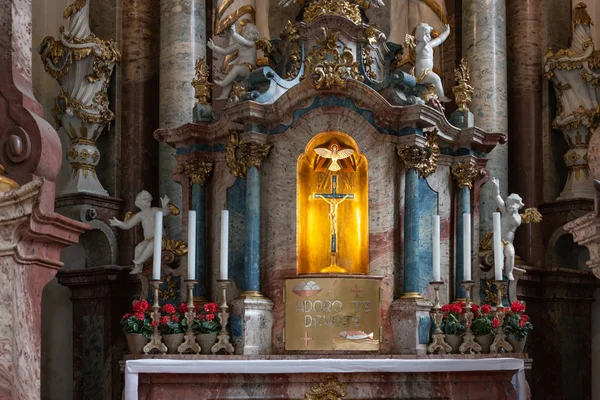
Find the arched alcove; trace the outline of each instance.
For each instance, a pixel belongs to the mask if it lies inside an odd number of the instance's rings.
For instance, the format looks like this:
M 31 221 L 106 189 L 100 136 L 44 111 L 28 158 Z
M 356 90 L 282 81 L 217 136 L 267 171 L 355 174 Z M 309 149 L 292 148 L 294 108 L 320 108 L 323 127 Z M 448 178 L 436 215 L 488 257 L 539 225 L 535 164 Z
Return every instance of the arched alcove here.
M 348 135 L 334 130 L 317 134 L 307 145 L 304 152 L 298 159 L 297 181 L 298 249 L 298 273 L 340 273 L 369 274 L 368 251 L 368 166 L 366 157 L 360 153 L 357 143 Z

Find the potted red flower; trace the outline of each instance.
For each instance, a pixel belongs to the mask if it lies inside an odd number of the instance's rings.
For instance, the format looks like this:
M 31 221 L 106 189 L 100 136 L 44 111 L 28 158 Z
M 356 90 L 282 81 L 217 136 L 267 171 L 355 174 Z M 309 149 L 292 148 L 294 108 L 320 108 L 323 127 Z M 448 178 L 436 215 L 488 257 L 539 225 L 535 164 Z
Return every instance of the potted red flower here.
M 129 349 L 131 354 L 141 354 L 145 345 L 153 334 L 153 330 L 151 324 L 151 318 L 147 312 L 149 305 L 145 299 L 140 301 L 135 301 L 132 306 L 132 313 L 127 313 L 122 317 L 120 322 L 126 337 Z
M 481 354 L 489 354 L 489 349 L 494 339 L 494 330 L 498 325 L 498 320 L 491 314 L 492 308 L 490 305 L 485 304 L 481 306 L 474 304 L 470 306 L 474 316 L 471 326 L 471 330 L 475 337 L 475 341 L 482 346 Z
M 203 307 L 202 311 L 196 314 L 192 327 L 196 335 L 196 340 L 201 348 L 201 354 L 211 354 L 211 350 L 213 346 L 217 341 L 217 335 L 221 330 L 221 326 L 216 317 L 216 313 L 218 309 L 218 305 L 215 303 L 206 303 Z
M 178 346 L 183 342 L 184 334 L 184 330 L 181 321 L 181 317 L 175 308 L 172 304 L 166 304 L 161 307 L 162 315 L 159 323 L 159 327 L 163 340 L 168 350 L 168 354 L 172 354 L 177 353 Z
M 466 303 L 453 303 L 442 306 L 441 310 L 443 313 L 443 319 L 440 327 L 445 336 L 445 340 L 452 348 L 452 354 L 459 354 L 459 348 L 463 338 L 462 337 L 466 329 L 465 322 L 463 319 L 463 308 Z
M 503 325 L 504 330 L 507 334 L 507 340 L 513 347 L 513 352 L 518 353 L 522 353 L 524 348 L 527 337 L 533 329 L 533 325 L 529 320 L 529 316 L 525 313 L 526 309 L 526 305 L 517 300 L 510 304 L 510 309 L 506 311 L 506 316 Z

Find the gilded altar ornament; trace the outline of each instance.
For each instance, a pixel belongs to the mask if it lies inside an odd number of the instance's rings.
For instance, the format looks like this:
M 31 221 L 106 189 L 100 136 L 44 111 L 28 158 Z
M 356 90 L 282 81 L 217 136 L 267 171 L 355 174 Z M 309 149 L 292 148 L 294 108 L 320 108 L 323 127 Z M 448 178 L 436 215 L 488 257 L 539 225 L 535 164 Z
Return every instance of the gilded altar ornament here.
M 286 74 L 286 79 L 291 80 L 296 78 L 301 68 L 301 49 L 299 43 L 300 35 L 298 30 L 296 26 L 289 20 L 288 20 L 284 29 L 280 35 L 282 39 L 287 39 L 290 46 L 288 57 L 288 61 L 289 65 L 288 70 Z
M 506 315 L 504 311 L 503 300 L 503 289 L 506 289 L 506 282 L 503 280 L 499 281 L 494 281 L 496 288 L 496 301 L 497 301 L 495 313 L 499 323 L 496 329 L 495 338 L 493 342 L 490 346 L 490 354 L 494 354 L 510 352 L 514 349 L 512 346 L 506 339 L 506 334 L 503 327 L 503 323 Z
M 484 296 L 484 302 L 489 304 L 493 304 L 496 301 L 497 297 L 497 292 L 491 288 L 495 287 L 494 286 L 494 284 L 491 280 L 486 280 L 485 283 L 485 287 L 483 288 Z M 501 288 L 501 296 L 504 298 L 508 297 L 507 296 L 507 287 L 506 285 Z
M 471 102 L 472 94 L 473 96 L 474 88 L 469 84 L 470 76 L 470 72 L 468 64 L 463 58 L 460 63 L 458 68 L 454 69 L 455 77 L 456 82 L 459 84 L 452 89 L 455 96 L 455 101 L 458 107 L 458 111 L 469 111 L 468 107 Z
M 354 61 L 354 57 L 352 51 L 343 44 L 341 54 L 338 50 L 338 44 L 339 32 L 331 32 L 325 27 L 321 27 L 324 38 L 317 41 L 321 47 L 308 54 L 305 62 L 305 66 L 308 73 L 312 78 L 317 89 L 330 89 L 334 86 L 338 86 L 345 87 L 347 79 L 353 79 L 363 82 L 364 78 L 359 72 L 359 63 Z
M 160 284 L 163 283 L 159 280 L 151 280 L 152 287 L 153 291 L 153 304 L 151 308 L 151 317 L 153 324 L 153 334 L 149 342 L 144 346 L 143 350 L 145 354 L 149 354 L 151 351 L 156 350 L 161 354 L 167 354 L 167 349 L 166 345 L 162 342 L 162 336 L 160 332 L 159 327 L 161 317 L 159 300 L 159 296 Z
M 210 100 L 212 88 L 213 84 L 209 82 L 209 75 L 210 75 L 208 66 L 204 56 L 197 61 L 195 69 L 196 74 L 194 79 L 192 81 L 192 85 L 195 90 L 195 98 L 197 99 L 197 103 L 203 105 L 210 105 Z
M 176 293 L 177 282 L 173 280 L 173 276 L 174 275 L 170 274 L 166 276 L 164 283 L 168 286 L 164 289 L 159 289 L 159 297 L 165 302 L 169 300 L 176 299 L 177 294 Z M 164 243 L 164 238 L 163 241 Z
M 174 240 L 168 239 L 163 236 L 162 241 L 164 250 L 172 252 L 176 255 L 181 256 L 187 254 L 188 250 L 186 242 L 181 240 Z
M 441 286 L 445 283 L 442 281 L 433 281 L 429 283 L 434 288 L 434 297 L 433 306 L 430 314 L 433 320 L 435 328 L 432 338 L 432 342 L 428 345 L 427 350 L 429 354 L 451 354 L 452 348 L 445 340 L 445 335 L 441 329 L 441 325 L 443 318 L 443 313 L 441 312 L 440 297 L 439 293 Z
M 219 351 L 224 350 L 226 354 L 234 354 L 234 348 L 230 341 L 230 337 L 227 328 L 229 316 L 227 301 L 227 286 L 232 282 L 229 280 L 218 280 L 218 282 L 222 292 L 222 301 L 220 307 L 220 311 L 218 315 L 219 321 L 221 326 L 221 330 L 218 335 L 217 339 L 217 343 L 215 343 L 211 349 L 212 354 L 217 354 Z
M 64 127 L 71 142 L 69 161 L 73 171 L 62 193 L 70 193 L 87 192 L 102 195 L 109 195 L 96 178 L 95 168 L 101 156 L 96 146 L 97 138 L 105 128 L 109 128 L 115 114 L 110 110 L 107 92 L 114 66 L 121 60 L 115 41 L 101 39 L 91 32 L 89 24 L 89 0 L 76 0 L 67 7 L 63 16 L 69 19 L 69 28 L 60 27 L 58 40 L 48 36 L 44 38 L 38 50 L 46 72 L 59 82 L 60 89 L 52 110 L 57 127 Z
M 477 167 L 473 164 L 466 162 L 452 165 L 451 171 L 458 184 L 459 188 L 467 188 L 472 189 L 473 180 L 474 180 L 478 173 Z
M 194 280 L 184 280 L 188 290 L 187 295 L 187 310 L 184 314 L 187 321 L 188 321 L 183 343 L 178 347 L 177 351 L 181 354 L 191 351 L 192 353 L 196 354 L 200 353 L 201 349 L 199 345 L 196 340 L 196 335 L 192 328 L 192 323 L 196 316 L 196 311 L 194 303 L 194 297 L 193 292 L 194 286 L 199 282 Z
M 334 144 L 330 150 L 326 148 L 315 148 L 314 151 L 320 156 L 327 159 L 332 160 L 328 168 L 331 171 L 336 172 L 341 169 L 337 161 L 350 157 L 354 153 L 354 149 L 342 149 L 338 148 L 338 146 Z
M 305 400 L 340 400 L 347 396 L 347 392 L 346 385 L 339 382 L 335 376 L 328 376 L 325 381 L 319 384 L 312 387 L 310 392 L 305 394 Z
M 190 180 L 190 184 L 198 184 L 202 185 L 206 184 L 207 179 L 212 171 L 213 163 L 200 160 L 195 160 L 193 161 L 188 161 L 184 162 L 184 169 Z
M 238 177 L 245 177 L 247 169 L 251 167 L 259 168 L 262 162 L 269 152 L 272 146 L 269 144 L 261 144 L 253 142 L 243 142 L 239 134 L 231 131 L 226 150 L 226 162 L 232 174 Z
M 472 289 L 474 285 L 474 281 L 462 281 L 461 284 L 465 290 L 466 296 L 465 303 L 465 310 L 464 315 L 466 323 L 466 330 L 463 336 L 463 341 L 459 347 L 459 352 L 462 354 L 468 353 L 469 354 L 480 354 L 482 350 L 482 346 L 475 341 L 475 336 L 472 331 L 471 328 L 472 321 L 474 317 L 474 313 L 472 311 L 471 301 L 472 293 Z
M 365 43 L 362 52 L 362 56 L 365 73 L 372 81 L 378 79 L 377 74 L 373 68 L 375 62 L 375 58 L 371 54 L 372 46 L 376 44 L 379 38 L 383 37 L 385 40 L 385 35 L 379 30 L 375 24 L 371 24 L 365 31 L 362 39 Z
M 237 177 L 245 177 L 246 173 L 246 167 L 244 163 L 241 158 L 240 151 L 242 144 L 242 140 L 240 135 L 235 132 L 231 132 L 229 138 L 226 148 L 226 153 L 225 151 L 227 165 L 233 175 Z
M 9 178 L 3 175 L 5 170 L 4 168 L 0 163 L 0 193 L 4 193 L 9 192 L 19 187 L 19 186 L 16 182 Z
M 404 165 L 405 169 L 416 169 L 421 177 L 426 178 L 432 173 L 436 171 L 440 154 L 437 131 L 432 131 L 427 136 L 427 140 L 424 147 L 416 146 L 418 145 L 408 146 L 398 146 L 397 151 L 400 158 Z

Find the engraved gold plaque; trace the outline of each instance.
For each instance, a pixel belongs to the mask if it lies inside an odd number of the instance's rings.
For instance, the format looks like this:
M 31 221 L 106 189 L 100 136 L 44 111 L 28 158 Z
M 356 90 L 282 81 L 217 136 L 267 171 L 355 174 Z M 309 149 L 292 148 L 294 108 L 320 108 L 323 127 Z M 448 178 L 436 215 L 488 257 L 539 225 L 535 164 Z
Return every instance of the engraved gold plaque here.
M 287 279 L 285 290 L 285 350 L 303 350 L 378 351 L 380 347 L 380 283 L 381 277 L 305 275 L 300 277 Z

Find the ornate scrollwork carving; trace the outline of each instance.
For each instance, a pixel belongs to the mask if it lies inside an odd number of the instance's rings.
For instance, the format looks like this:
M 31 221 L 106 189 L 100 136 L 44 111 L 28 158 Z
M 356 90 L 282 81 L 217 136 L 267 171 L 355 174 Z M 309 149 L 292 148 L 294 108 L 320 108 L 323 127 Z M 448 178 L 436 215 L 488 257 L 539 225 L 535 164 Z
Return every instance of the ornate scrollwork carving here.
M 308 23 L 323 15 L 335 15 L 347 18 L 355 24 L 358 25 L 362 23 L 362 18 L 359 4 L 336 0 L 318 0 L 310 3 L 303 15 L 303 20 Z
M 305 399 L 310 400 L 340 400 L 347 395 L 346 385 L 338 381 L 335 376 L 328 376 L 325 381 L 311 388 L 311 392 L 305 394 Z
M 300 35 L 297 27 L 288 20 L 284 29 L 281 34 L 281 39 L 287 38 L 288 43 L 290 43 L 290 50 L 288 55 L 289 65 L 289 69 L 286 75 L 286 79 L 292 80 L 296 78 L 300 70 L 301 66 L 301 51 L 299 43 Z
M 454 70 L 455 76 L 455 80 L 457 81 L 458 85 L 453 88 L 452 90 L 455 96 L 455 101 L 458 107 L 458 111 L 467 111 L 470 109 L 468 107 L 471 102 L 471 98 L 474 91 L 474 88 L 469 84 L 470 74 L 468 63 L 462 58 L 459 67 Z
M 200 160 L 193 160 L 184 162 L 184 168 L 186 173 L 189 177 L 192 184 L 199 184 L 204 185 L 206 182 L 211 172 L 213 167 L 213 163 Z
M 317 89 L 329 89 L 336 85 L 344 87 L 348 79 L 354 79 L 362 82 L 364 78 L 359 72 L 358 62 L 355 62 L 352 51 L 342 44 L 341 55 L 338 49 L 338 44 L 339 32 L 331 32 L 325 27 L 321 27 L 324 38 L 317 41 L 322 47 L 308 54 L 305 64 L 307 72 L 313 79 Z
M 472 189 L 473 181 L 478 173 L 478 168 L 474 164 L 468 163 L 461 163 L 452 165 L 451 171 L 454 177 L 457 181 L 460 188 L 466 188 Z
M 191 83 L 195 90 L 195 96 L 198 104 L 209 105 L 210 101 L 212 87 L 213 85 L 209 81 L 209 77 L 210 73 L 204 56 L 197 61 L 195 69 L 196 74 L 194 78 Z
M 246 174 L 247 168 L 254 167 L 259 168 L 265 158 L 268 154 L 272 146 L 269 144 L 261 144 L 253 142 L 243 142 L 239 134 L 232 132 L 226 149 L 226 162 L 232 174 L 238 177 L 244 177 Z
M 437 131 L 429 133 L 425 146 L 421 147 L 416 145 L 410 146 L 398 146 L 397 149 L 398 154 L 406 169 L 416 169 L 419 173 L 419 175 L 425 178 L 436 170 L 440 154 Z

